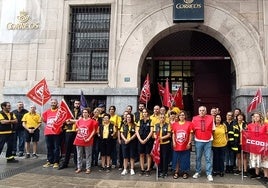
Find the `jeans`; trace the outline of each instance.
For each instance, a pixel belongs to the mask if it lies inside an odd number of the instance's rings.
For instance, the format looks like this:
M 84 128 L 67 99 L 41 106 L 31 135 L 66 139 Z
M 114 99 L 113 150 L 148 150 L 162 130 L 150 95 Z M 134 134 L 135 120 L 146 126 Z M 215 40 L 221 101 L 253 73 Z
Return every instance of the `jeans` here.
M 92 146 L 76 146 L 77 152 L 77 167 L 78 169 L 82 169 L 83 159 L 83 151 L 85 151 L 86 163 L 86 169 L 89 169 L 90 171 L 92 159 Z
M 50 164 L 59 163 L 60 155 L 60 144 L 61 138 L 60 140 L 60 135 L 46 135 L 45 137 L 47 148 L 47 158 L 48 162 L 52 163 Z
M 16 130 L 16 132 L 14 134 L 13 147 L 13 151 L 12 149 L 13 154 L 16 154 L 17 150 L 18 149 L 19 152 L 20 153 L 24 153 L 25 143 L 25 130 L 23 129 L 21 130 Z M 17 148 L 17 140 L 18 142 L 18 148 Z
M 226 149 L 225 154 L 225 158 L 226 166 L 234 166 L 234 155 L 235 155 L 233 151 L 232 151 L 230 147 L 227 146 Z
M 212 173 L 212 141 L 207 142 L 203 142 L 195 141 L 196 163 L 196 172 L 200 174 L 201 172 L 201 163 L 203 153 L 205 157 L 206 167 L 206 175 L 211 175 Z
M 173 151 L 172 166 L 172 170 L 176 171 L 176 166 L 178 162 L 179 164 L 180 173 L 181 172 L 189 172 L 190 170 L 190 150 L 186 150 L 184 151 Z

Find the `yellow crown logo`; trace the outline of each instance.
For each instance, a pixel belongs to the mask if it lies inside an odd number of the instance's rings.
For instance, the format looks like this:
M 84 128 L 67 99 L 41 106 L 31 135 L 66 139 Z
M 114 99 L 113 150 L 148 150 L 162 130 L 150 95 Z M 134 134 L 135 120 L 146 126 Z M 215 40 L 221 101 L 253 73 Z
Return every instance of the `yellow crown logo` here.
M 189 4 L 193 3 L 194 0 L 185 0 L 183 1 L 187 4 Z
M 30 17 L 27 12 L 23 11 L 20 11 L 20 15 L 18 17 L 17 15 L 17 20 L 18 18 L 19 22 L 24 23 L 29 21 Z

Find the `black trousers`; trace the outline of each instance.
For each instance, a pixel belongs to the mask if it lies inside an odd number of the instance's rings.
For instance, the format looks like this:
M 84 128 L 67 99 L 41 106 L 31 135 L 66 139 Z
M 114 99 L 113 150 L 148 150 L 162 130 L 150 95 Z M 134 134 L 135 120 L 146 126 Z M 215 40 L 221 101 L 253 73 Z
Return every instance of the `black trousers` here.
M 76 136 L 76 132 L 66 132 L 65 135 L 65 148 L 66 152 L 65 153 L 65 157 L 63 162 L 63 166 L 64 165 L 68 166 L 71 154 L 72 152 L 74 157 L 75 158 L 73 158 L 75 166 L 77 163 L 77 152 L 76 148 L 73 143 L 74 143 L 75 138 Z
M 171 147 L 170 143 L 166 143 L 168 144 L 160 144 L 160 159 L 159 172 L 165 174 L 167 174 L 168 170 L 169 161 L 170 147 Z
M 11 134 L 0 134 L 0 153 L 2 153 L 3 148 L 5 144 L 6 143 L 7 143 L 6 158 L 12 157 L 13 141 L 14 133 L 9 133 Z

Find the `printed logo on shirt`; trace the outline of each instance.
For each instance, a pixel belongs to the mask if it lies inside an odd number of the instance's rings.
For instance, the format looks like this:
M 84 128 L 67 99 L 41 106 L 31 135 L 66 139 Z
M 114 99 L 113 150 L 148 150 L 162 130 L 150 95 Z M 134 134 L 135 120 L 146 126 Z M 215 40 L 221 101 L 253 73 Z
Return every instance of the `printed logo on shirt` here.
M 187 137 L 187 135 L 185 131 L 183 130 L 179 130 L 176 132 L 176 136 L 175 139 L 176 137 L 176 142 L 180 145 L 181 145 L 186 141 Z

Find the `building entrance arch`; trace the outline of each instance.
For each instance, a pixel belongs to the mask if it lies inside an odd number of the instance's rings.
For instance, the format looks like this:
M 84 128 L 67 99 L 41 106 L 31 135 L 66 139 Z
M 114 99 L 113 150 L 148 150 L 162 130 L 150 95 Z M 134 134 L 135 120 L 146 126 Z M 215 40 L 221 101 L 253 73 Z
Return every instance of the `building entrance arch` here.
M 172 23 L 172 4 L 159 8 L 159 10 L 148 10 L 148 14 L 146 14 L 129 29 L 129 34 L 122 43 L 121 47 L 118 54 L 116 68 L 118 73 L 123 73 L 118 75 L 116 82 L 117 87 L 137 87 L 139 91 L 142 85 L 145 72 L 143 71 L 149 52 L 161 39 L 174 33 L 186 30 L 201 32 L 217 40 L 227 51 L 232 62 L 235 75 L 232 86 L 234 87 L 232 90 L 262 86 L 266 84 L 267 74 L 265 69 L 263 56 L 260 45 L 260 36 L 253 26 L 244 20 L 239 14 L 234 11 L 231 12 L 221 4 L 210 1 L 205 2 L 205 19 L 203 23 L 182 23 L 176 24 Z M 130 83 L 123 80 L 127 74 L 131 78 Z M 238 98 L 234 92 L 231 97 Z M 236 100 L 231 103 L 236 105 Z

